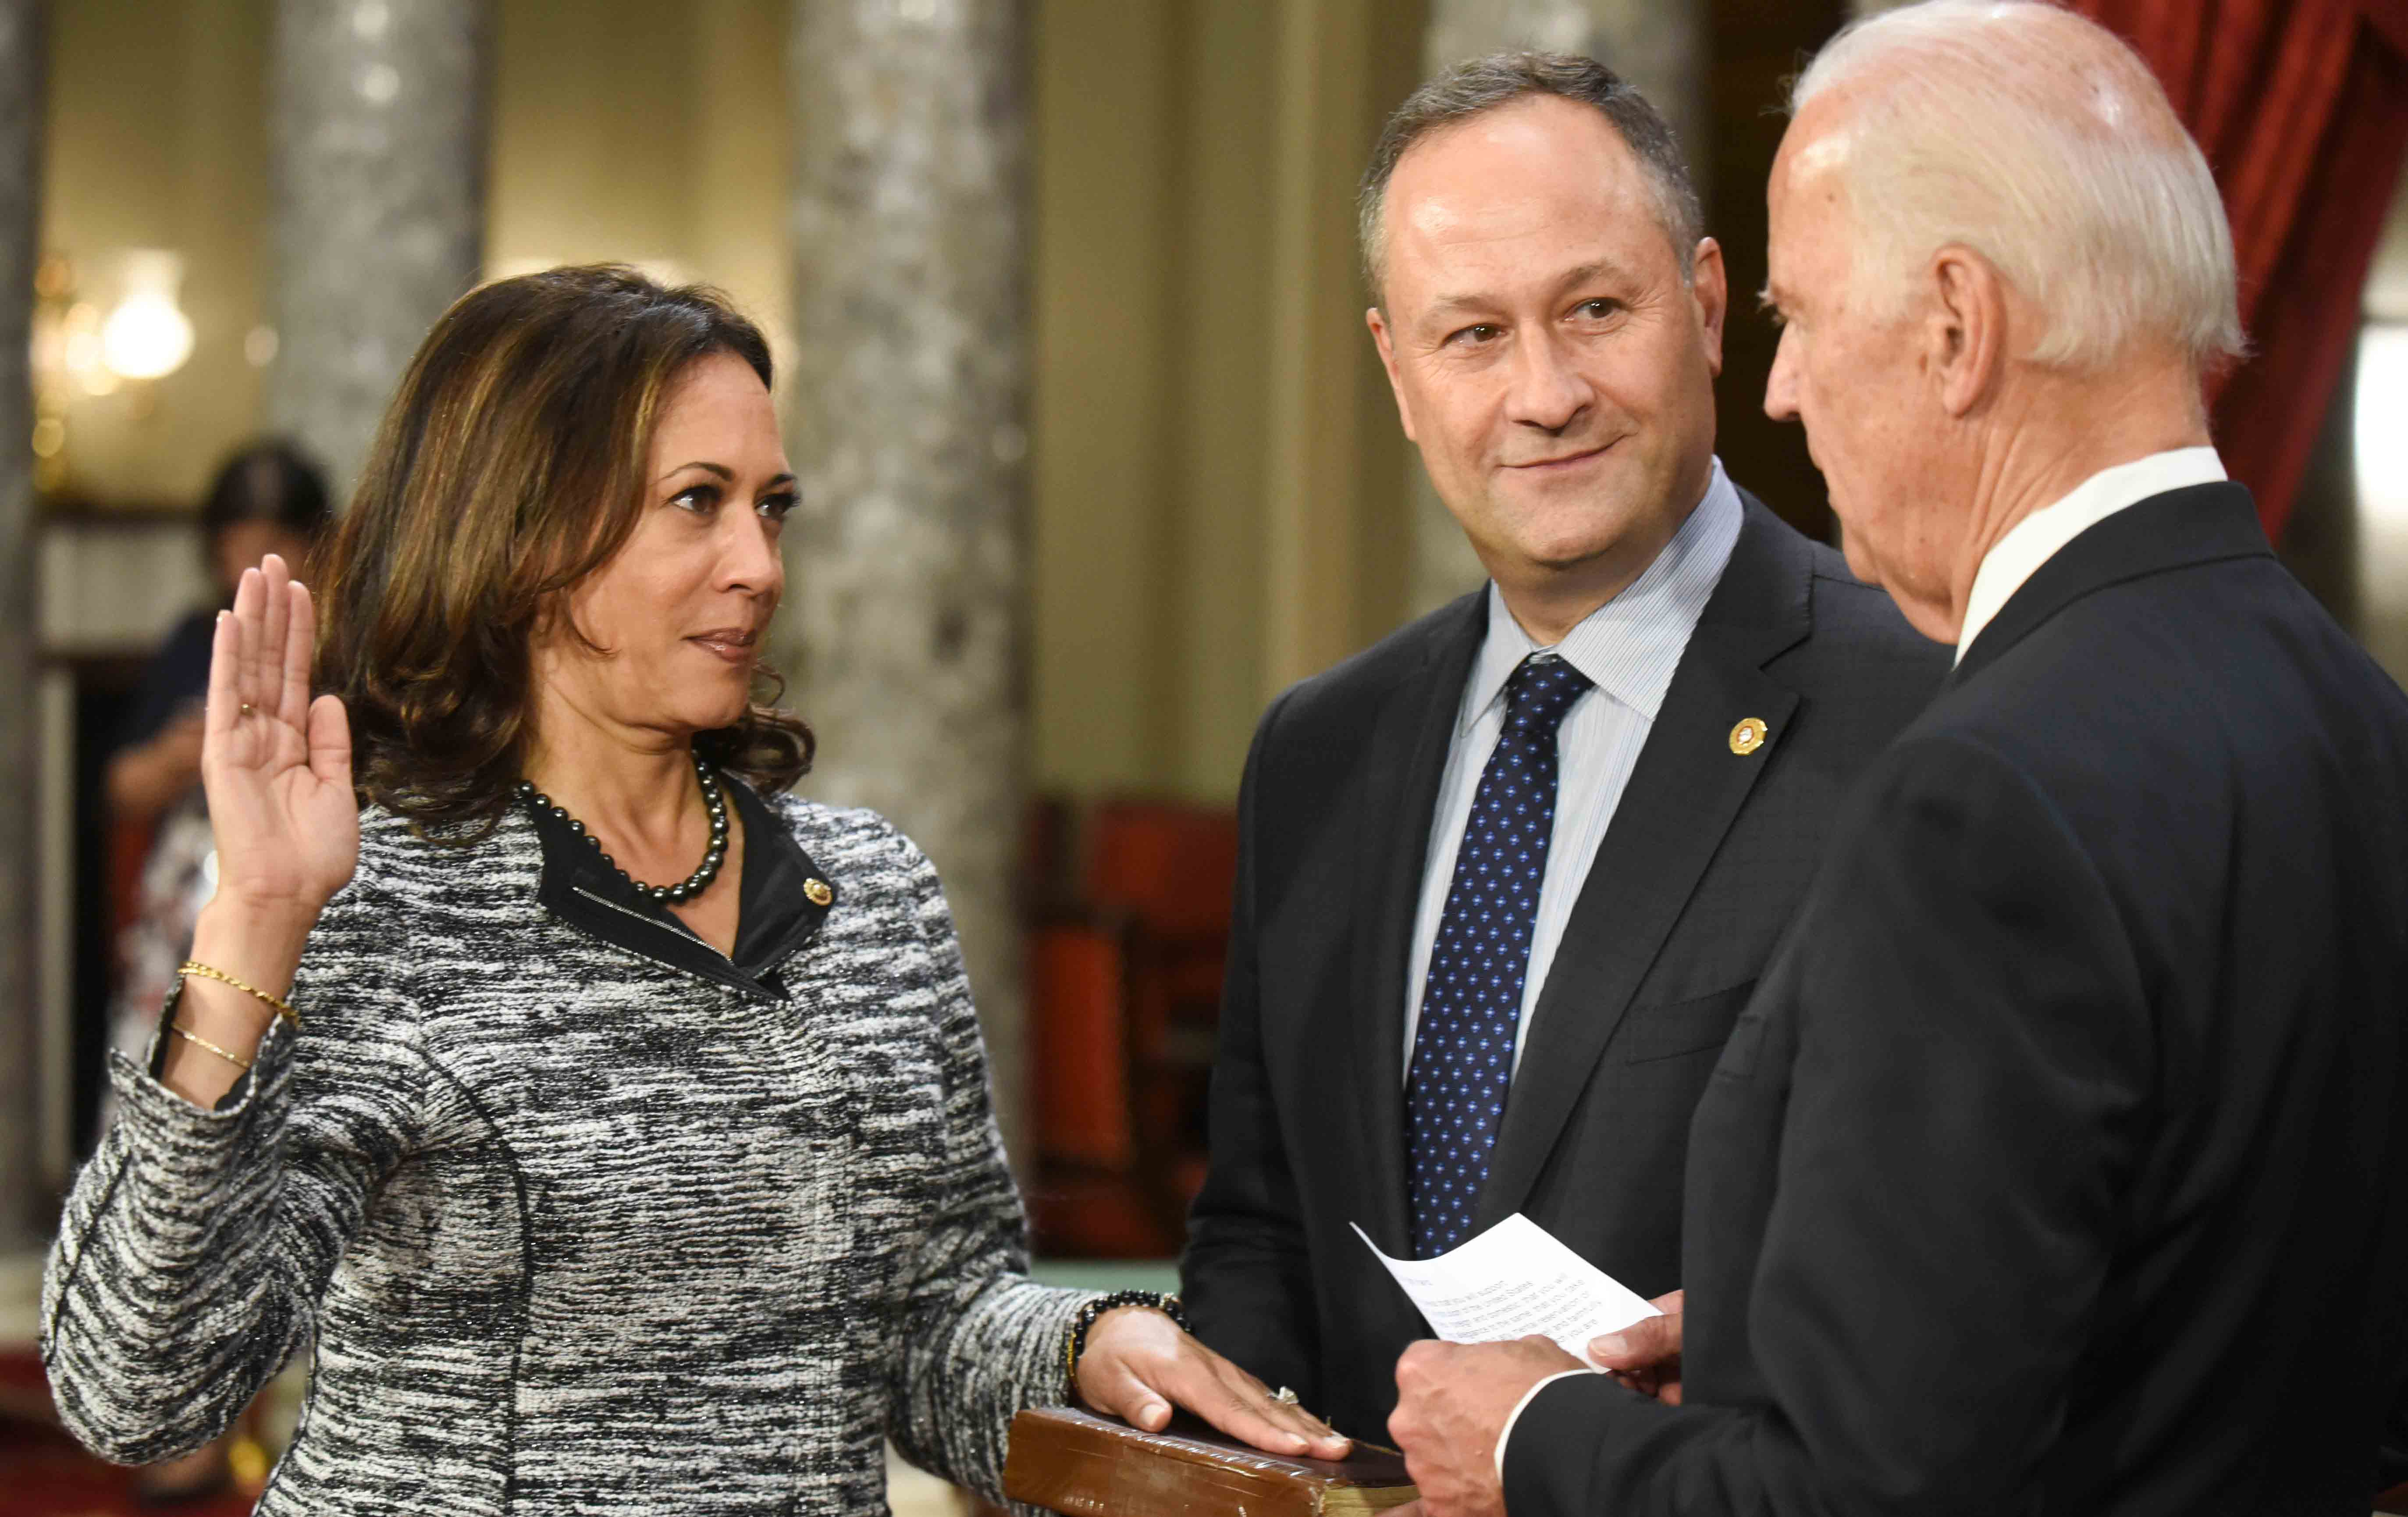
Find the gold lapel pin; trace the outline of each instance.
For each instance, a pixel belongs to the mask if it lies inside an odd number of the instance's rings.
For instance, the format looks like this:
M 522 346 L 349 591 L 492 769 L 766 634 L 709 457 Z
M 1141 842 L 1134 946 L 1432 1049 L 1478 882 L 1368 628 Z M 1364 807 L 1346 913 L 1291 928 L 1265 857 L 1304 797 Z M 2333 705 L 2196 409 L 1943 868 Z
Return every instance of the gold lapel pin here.
M 1769 737 L 1768 725 L 1760 718 L 1749 717 L 1741 721 L 1731 729 L 1728 739 L 1730 751 L 1735 754 L 1745 756 L 1757 751 Z
M 806 880 L 803 887 L 804 894 L 812 904 L 824 908 L 830 904 L 833 898 L 833 892 L 827 883 L 816 877 Z

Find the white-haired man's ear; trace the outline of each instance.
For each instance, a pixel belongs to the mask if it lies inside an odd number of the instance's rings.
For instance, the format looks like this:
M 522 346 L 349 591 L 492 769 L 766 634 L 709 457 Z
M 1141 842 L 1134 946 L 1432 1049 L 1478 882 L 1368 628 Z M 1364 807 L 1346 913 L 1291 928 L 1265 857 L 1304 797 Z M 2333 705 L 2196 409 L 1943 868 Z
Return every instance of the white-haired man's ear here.
M 2006 374 L 2017 302 L 1996 268 L 1976 251 L 1953 243 L 1935 251 L 1928 268 L 1933 301 L 1925 326 L 1928 360 L 1943 408 L 1952 418 L 1962 419 L 1994 397 Z

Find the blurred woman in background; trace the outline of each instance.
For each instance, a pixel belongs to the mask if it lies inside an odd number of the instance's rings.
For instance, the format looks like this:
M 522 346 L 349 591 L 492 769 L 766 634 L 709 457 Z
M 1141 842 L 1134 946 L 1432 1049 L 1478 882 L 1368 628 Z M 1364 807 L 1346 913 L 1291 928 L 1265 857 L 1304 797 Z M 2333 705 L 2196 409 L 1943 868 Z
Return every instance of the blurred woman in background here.
M 195 791 L 200 783 L 201 712 L 216 612 L 231 607 L 241 573 L 273 552 L 295 565 L 305 565 L 330 521 L 327 489 L 319 470 L 288 443 L 269 441 L 246 448 L 222 463 L 202 504 L 199 518 L 203 555 L 215 594 L 211 605 L 194 609 L 179 623 L 147 665 L 117 735 L 104 781 L 111 816 L 139 823 L 154 819 Z
M 609 268 L 552 270 L 476 290 L 438 322 L 404 380 L 327 565 L 322 694 L 311 700 L 312 599 L 275 557 L 251 572 L 215 632 L 203 758 L 221 876 L 147 1061 L 115 1062 L 119 1117 L 71 1195 L 45 1282 L 43 1353 L 67 1425 L 112 1458 L 150 1459 L 208 1438 L 299 1344 L 315 1342 L 308 1406 L 261 1512 L 882 1512 L 882 1439 L 935 1472 L 997 1496 L 1007 1423 L 1019 1408 L 1073 1397 L 1158 1428 L 1175 1402 L 1269 1450 L 1337 1455 L 1345 1442 L 1185 1335 L 1174 1298 L 1054 1291 L 1027 1281 L 1023 1222 L 993 1122 L 976 1017 L 936 870 L 882 818 L 791 797 L 813 737 L 774 705 L 759 645 L 784 587 L 777 536 L 797 495 L 770 405 L 770 358 L 758 331 L 714 297 Z

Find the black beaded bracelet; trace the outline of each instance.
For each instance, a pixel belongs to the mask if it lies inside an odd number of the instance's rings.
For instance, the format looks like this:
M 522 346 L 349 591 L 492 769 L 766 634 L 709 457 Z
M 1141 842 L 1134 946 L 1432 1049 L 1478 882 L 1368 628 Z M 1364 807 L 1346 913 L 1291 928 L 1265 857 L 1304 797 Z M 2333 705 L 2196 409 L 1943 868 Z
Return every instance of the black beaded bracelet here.
M 1082 1305 L 1065 1335 L 1063 1404 L 1076 1407 L 1079 1403 L 1076 1380 L 1077 1367 L 1092 1326 L 1106 1312 L 1124 1307 L 1142 1307 L 1167 1314 L 1182 1331 L 1193 1331 L 1178 1295 L 1140 1290 L 1119 1290 L 1093 1299 Z

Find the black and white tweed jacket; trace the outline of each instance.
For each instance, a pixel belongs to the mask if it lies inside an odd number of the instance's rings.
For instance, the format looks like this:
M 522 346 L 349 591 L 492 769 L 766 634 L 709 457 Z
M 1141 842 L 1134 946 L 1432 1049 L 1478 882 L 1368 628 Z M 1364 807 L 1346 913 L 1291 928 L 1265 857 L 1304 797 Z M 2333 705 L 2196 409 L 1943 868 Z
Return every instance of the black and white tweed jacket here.
M 198 1446 L 227 1424 L 293 1352 L 315 1341 L 302 1425 L 258 1510 L 264 1513 L 882 1513 L 883 1435 L 924 1467 L 995 1496 L 1010 1415 L 1058 1395 L 1061 1334 L 1085 1296 L 1028 1282 L 1022 1216 L 991 1116 L 981 1042 L 950 917 L 929 862 L 876 814 L 754 795 L 729 781 L 746 823 L 745 912 L 775 863 L 833 886 L 768 942 L 748 928 L 732 962 L 660 921 L 641 922 L 523 809 L 468 847 L 429 841 L 376 808 L 364 816 L 360 866 L 314 932 L 294 995 L 302 1024 L 269 1033 L 253 1072 L 216 1111 L 195 1109 L 122 1056 L 111 1070 L 121 1111 L 72 1193 L 45 1281 L 43 1351 L 62 1415 L 89 1446 L 120 1461 L 150 1461 Z

